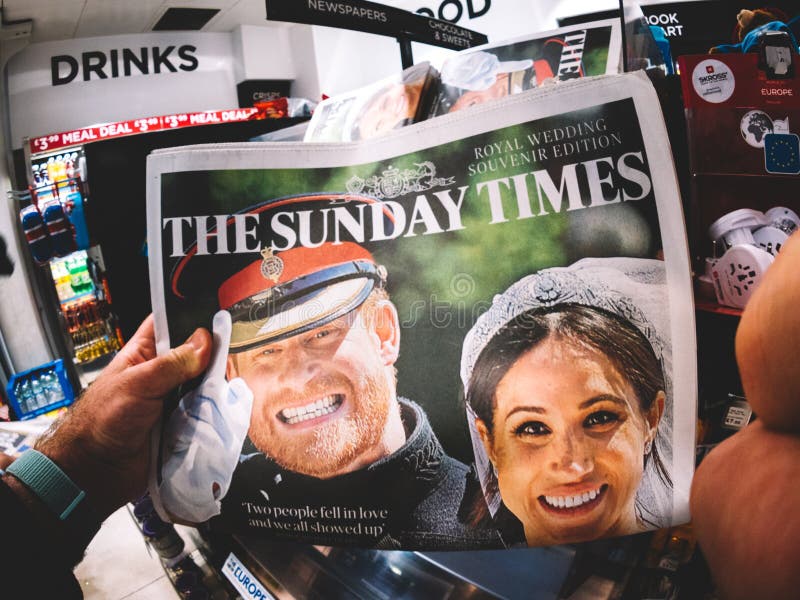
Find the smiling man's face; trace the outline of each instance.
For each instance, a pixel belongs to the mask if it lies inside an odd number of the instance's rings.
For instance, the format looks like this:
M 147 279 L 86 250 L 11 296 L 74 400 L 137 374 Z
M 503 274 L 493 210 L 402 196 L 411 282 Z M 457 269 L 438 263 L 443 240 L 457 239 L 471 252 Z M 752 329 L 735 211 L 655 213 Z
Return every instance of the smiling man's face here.
M 242 377 L 254 393 L 254 402 L 249 433 L 250 439 L 262 451 L 286 469 L 321 478 L 328 478 L 361 468 L 389 454 L 393 449 L 386 442 L 386 433 L 390 412 L 399 410 L 396 402 L 393 368 L 397 355 L 396 319 L 386 323 L 386 314 L 397 316 L 390 302 L 377 308 L 365 306 L 328 324 L 295 336 L 229 357 L 227 378 Z M 377 319 L 364 319 L 364 310 L 376 310 L 381 316 Z

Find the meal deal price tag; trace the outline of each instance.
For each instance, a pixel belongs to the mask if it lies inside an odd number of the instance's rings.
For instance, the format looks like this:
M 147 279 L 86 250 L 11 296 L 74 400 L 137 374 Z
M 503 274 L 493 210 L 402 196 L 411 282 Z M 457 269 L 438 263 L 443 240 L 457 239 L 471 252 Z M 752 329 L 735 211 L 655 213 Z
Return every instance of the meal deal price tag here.
M 31 154 L 53 151 L 90 142 L 120 137 L 139 133 L 152 132 L 206 124 L 243 121 L 251 119 L 260 111 L 256 108 L 233 109 L 142 118 L 133 120 L 92 126 L 65 132 L 57 133 L 34 138 L 29 141 Z

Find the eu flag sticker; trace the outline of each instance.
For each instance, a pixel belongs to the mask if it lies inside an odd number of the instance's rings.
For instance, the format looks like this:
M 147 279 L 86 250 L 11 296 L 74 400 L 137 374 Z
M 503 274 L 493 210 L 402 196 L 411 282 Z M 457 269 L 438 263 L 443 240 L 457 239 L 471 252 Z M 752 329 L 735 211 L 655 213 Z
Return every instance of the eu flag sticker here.
M 765 163 L 767 172 L 777 174 L 800 174 L 800 138 L 795 134 L 789 134 L 767 133 L 764 137 Z

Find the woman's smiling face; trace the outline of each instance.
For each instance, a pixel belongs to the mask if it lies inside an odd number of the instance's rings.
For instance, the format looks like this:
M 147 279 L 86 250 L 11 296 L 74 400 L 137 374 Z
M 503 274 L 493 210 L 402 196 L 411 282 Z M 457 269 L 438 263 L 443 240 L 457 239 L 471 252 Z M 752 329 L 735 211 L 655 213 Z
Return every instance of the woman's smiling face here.
M 528 545 L 561 544 L 638 531 L 634 508 L 635 492 L 642 478 L 646 441 L 654 436 L 663 401 L 660 397 L 647 416 L 642 414 L 639 401 L 630 384 L 604 354 L 572 340 L 551 336 L 521 356 L 500 381 L 495 393 L 494 427 L 490 435 L 484 423 L 478 420 L 478 429 L 497 472 L 501 496 L 509 509 L 523 524 Z

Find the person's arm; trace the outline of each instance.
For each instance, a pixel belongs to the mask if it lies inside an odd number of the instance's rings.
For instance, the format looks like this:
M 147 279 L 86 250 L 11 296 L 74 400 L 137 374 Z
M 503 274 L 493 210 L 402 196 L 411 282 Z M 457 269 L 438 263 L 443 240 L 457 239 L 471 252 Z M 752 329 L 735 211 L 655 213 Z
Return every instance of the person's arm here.
M 4 453 L 0 452 L 0 476 L 4 472 L 7 467 L 14 461 L 14 457 Z
M 152 316 L 150 316 L 93 384 L 35 445 L 35 449 L 51 460 L 86 495 L 79 501 L 80 519 L 63 519 L 52 511 L 35 492 L 11 473 L 3 475 L 3 505 L 26 517 L 23 531 L 32 527 L 31 537 L 36 538 L 36 554 L 47 561 L 38 566 L 45 569 L 45 565 L 72 567 L 77 562 L 102 521 L 123 504 L 141 495 L 146 488 L 150 456 L 150 431 L 161 416 L 163 400 L 172 389 L 202 373 L 208 362 L 211 351 L 211 334 L 200 328 L 182 345 L 161 356 L 156 356 Z M 7 576 L 16 577 L 12 564 L 2 563 L 0 569 Z
M 724 598 L 795 598 L 800 590 L 800 571 L 797 567 L 800 550 L 800 486 L 797 482 L 800 477 L 800 371 L 797 364 L 800 351 L 800 236 L 795 234 L 786 243 L 744 311 L 736 337 L 736 353 L 745 394 L 757 417 L 755 422 L 722 443 L 703 460 L 694 478 L 691 501 L 694 528 L 719 590 Z
M 0 482 L 0 513 L 3 519 L 2 532 L 3 543 L 0 552 L 0 588 L 3 597 L 15 598 L 40 597 L 81 598 L 80 588 L 71 571 L 76 553 L 73 546 L 66 548 L 63 536 L 59 535 L 61 524 L 55 521 L 43 505 L 10 475 Z

